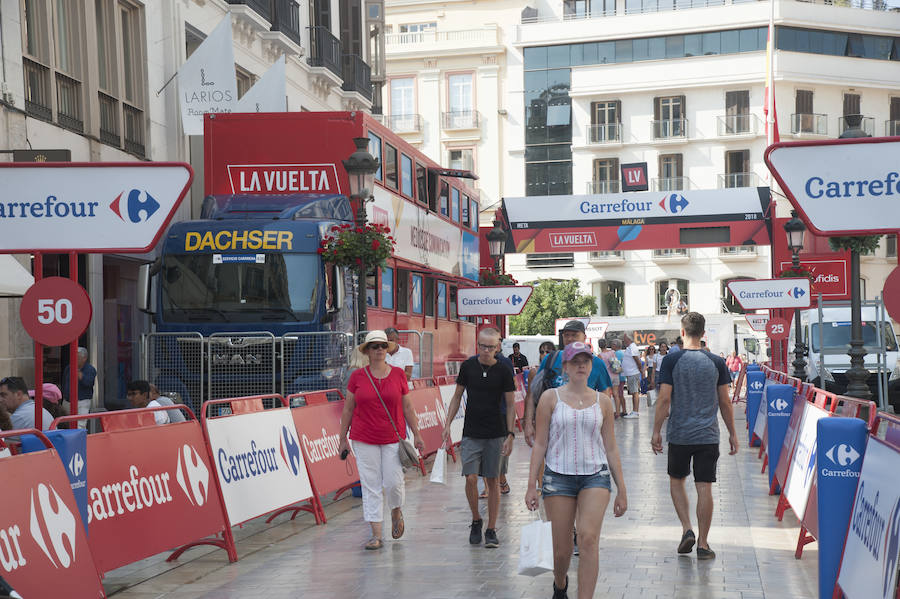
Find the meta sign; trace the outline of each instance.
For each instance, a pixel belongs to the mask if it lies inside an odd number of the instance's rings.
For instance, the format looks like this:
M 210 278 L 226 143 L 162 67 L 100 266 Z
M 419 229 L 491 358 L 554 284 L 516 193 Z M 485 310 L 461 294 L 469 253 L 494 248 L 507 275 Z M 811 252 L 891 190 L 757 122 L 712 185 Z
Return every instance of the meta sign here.
M 824 236 L 861 235 L 896 232 L 900 227 L 900 171 L 895 160 L 900 144 L 897 138 L 856 138 L 840 140 L 789 142 L 774 144 L 765 151 L 765 162 L 792 203 L 798 210 L 802 219 L 815 234 Z
M 744 310 L 778 308 L 808 308 L 811 302 L 810 283 L 807 278 L 784 278 L 780 279 L 757 279 L 735 280 L 728 283 L 729 289 Z
M 722 246 L 770 243 L 766 217 L 770 201 L 769 188 L 730 188 L 717 190 L 648 192 L 590 195 L 538 196 L 504 198 L 503 206 L 518 253 L 566 251 L 593 251 Z
M 0 164 L 5 199 L 0 202 L 0 226 L 4 230 L 3 253 L 38 252 L 143 253 L 150 251 L 174 215 L 192 180 L 193 173 L 189 165 L 180 163 L 148 163 L 16 163 Z
M 486 315 L 516 315 L 521 313 L 525 305 L 533 292 L 533 288 L 529 286 L 498 286 L 496 287 L 483 287 L 459 288 L 457 294 L 457 308 L 459 316 Z

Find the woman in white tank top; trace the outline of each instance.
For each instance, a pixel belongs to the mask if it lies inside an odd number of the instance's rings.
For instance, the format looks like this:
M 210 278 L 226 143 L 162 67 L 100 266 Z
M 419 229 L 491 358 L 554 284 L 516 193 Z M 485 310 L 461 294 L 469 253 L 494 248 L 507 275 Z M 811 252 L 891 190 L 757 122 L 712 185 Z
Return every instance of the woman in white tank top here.
M 587 382 L 592 366 L 592 350 L 585 343 L 574 342 L 563 350 L 563 372 L 567 384 L 541 395 L 536 414 L 536 431 L 530 466 L 530 475 L 525 500 L 528 510 L 538 509 L 538 485 L 542 490 L 547 515 L 552 524 L 554 555 L 553 599 L 567 599 L 568 579 L 567 574 L 573 550 L 572 532 L 577 513 L 580 556 L 578 568 L 578 599 L 592 598 L 596 586 L 599 564 L 599 536 L 603 519 L 611 494 L 610 475 L 615 482 L 617 492 L 614 503 L 615 517 L 623 516 L 627 508 L 627 497 L 613 425 L 613 403 L 609 396 L 588 388 Z M 544 471 L 539 470 L 546 461 Z

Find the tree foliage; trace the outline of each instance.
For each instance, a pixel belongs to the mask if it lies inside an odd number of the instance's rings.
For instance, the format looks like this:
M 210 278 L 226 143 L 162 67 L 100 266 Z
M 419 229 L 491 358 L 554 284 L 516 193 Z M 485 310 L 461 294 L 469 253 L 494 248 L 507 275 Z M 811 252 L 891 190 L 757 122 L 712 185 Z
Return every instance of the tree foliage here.
M 867 255 L 874 254 L 878 247 L 881 235 L 870 235 L 866 236 L 855 236 L 833 237 L 829 238 L 830 245 L 833 251 L 846 250 L 854 250 L 858 251 L 860 255 Z
M 598 311 L 595 296 L 583 294 L 576 280 L 558 281 L 543 279 L 534 284 L 534 290 L 522 313 L 510 318 L 510 335 L 553 335 L 555 331 L 555 319 L 560 318 L 569 318 L 592 315 Z

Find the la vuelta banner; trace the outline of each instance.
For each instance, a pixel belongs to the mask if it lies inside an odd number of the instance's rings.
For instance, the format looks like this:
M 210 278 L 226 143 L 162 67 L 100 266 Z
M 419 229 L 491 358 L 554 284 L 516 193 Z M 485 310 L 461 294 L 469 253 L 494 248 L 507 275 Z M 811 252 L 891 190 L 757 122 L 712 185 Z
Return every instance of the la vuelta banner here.
M 201 429 L 197 420 L 181 423 L 89 435 L 87 445 L 89 542 L 98 566 L 105 572 L 169 549 L 215 534 L 225 529 L 224 514 L 214 484 Z
M 769 187 L 693 191 L 641 192 L 595 195 L 534 196 L 503 199 L 503 206 L 518 253 L 572 251 L 635 250 L 639 249 L 728 246 L 770 243 L 772 220 L 768 218 L 770 199 Z
M 57 453 L 52 449 L 0 459 L 0 480 L 4 481 L 4 497 L 3 508 L 0 512 L 0 575 L 23 597 L 70 597 L 101 598 L 105 595 L 69 482 Z

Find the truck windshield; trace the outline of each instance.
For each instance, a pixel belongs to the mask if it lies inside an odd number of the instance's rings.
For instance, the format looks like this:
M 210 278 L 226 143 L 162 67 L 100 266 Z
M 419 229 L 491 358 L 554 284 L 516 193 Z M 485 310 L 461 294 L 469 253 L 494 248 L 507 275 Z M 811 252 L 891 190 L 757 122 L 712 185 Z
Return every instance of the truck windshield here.
M 822 327 L 824 347 L 829 348 L 840 348 L 849 345 L 851 325 L 850 321 L 838 321 L 836 322 L 823 322 Z M 862 322 L 862 328 L 864 345 L 868 347 L 875 347 L 878 343 L 876 323 L 871 321 Z M 885 339 L 886 351 L 897 351 L 897 342 L 891 326 L 887 323 L 882 323 L 882 333 Z M 811 327 L 813 351 L 817 352 L 821 351 L 820 342 L 819 323 L 815 322 Z
M 160 274 L 162 313 L 167 322 L 253 322 L 276 321 L 301 322 L 314 319 L 319 291 L 318 256 L 310 254 L 272 254 L 251 255 L 247 261 L 228 261 L 229 257 L 216 254 L 196 254 L 168 255 L 164 257 Z

